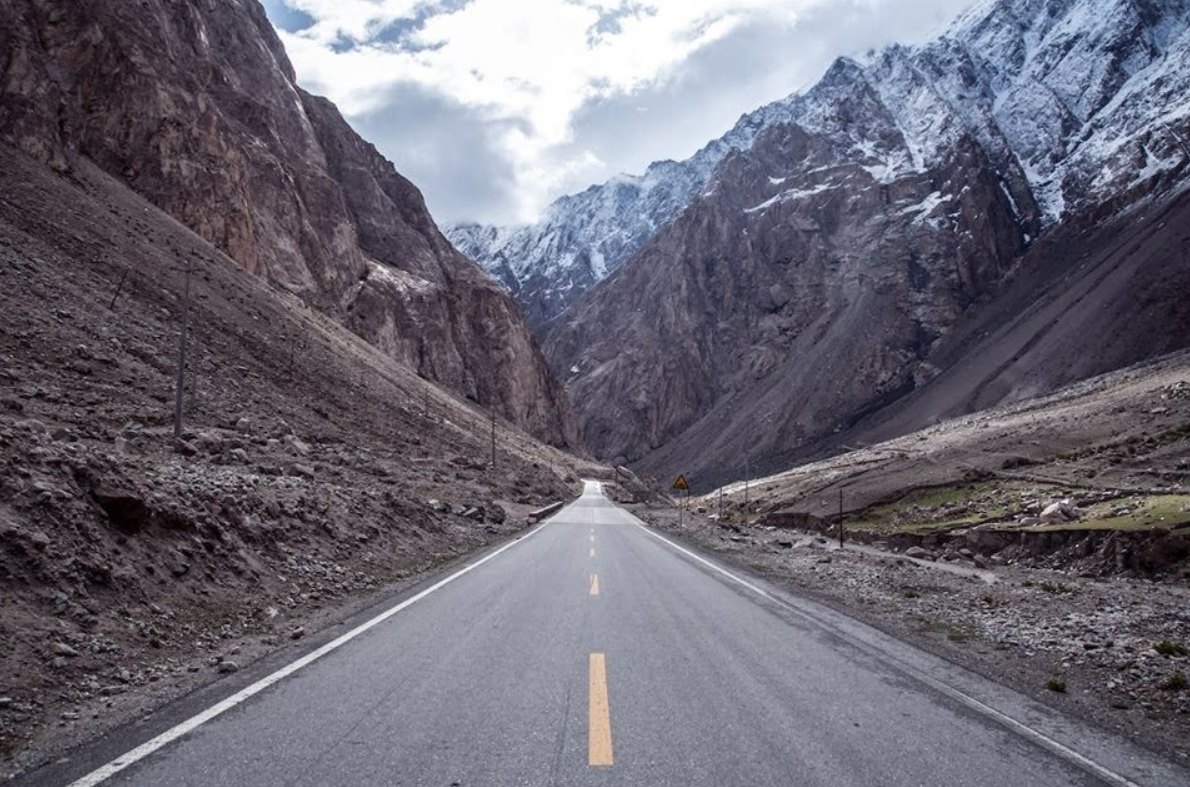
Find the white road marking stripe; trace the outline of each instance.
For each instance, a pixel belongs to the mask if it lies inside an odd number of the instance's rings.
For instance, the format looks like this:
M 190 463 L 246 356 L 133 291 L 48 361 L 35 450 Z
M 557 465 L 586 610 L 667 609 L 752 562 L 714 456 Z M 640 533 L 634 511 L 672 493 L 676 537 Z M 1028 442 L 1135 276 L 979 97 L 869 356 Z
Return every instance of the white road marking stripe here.
M 533 530 L 421 591 L 303 657 L 274 672 L 185 721 L 177 725 L 72 783 L 69 787 L 94 787 L 163 747 L 331 652 L 446 585 L 493 559 L 512 547 L 522 543 L 538 533 L 548 524 L 548 520 Z
M 904 669 L 910 672 L 918 679 L 972 709 L 990 717 L 1043 747 L 1106 780 L 1122 787 L 1142 787 L 1134 781 L 1105 767 L 1063 744 L 955 688 L 913 668 L 892 656 Z M 765 590 L 647 528 L 636 521 L 631 523 L 649 535 L 766 599 L 804 615 L 804 613 Z M 826 625 L 820 621 L 814 620 L 817 625 Z

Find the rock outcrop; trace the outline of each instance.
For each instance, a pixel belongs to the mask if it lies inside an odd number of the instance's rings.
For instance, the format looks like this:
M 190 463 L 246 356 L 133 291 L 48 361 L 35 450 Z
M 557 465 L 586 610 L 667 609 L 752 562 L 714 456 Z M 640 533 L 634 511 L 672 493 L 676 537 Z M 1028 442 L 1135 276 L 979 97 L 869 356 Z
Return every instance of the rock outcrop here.
M 156 0 L 132 4 L 108 0 L 82 4 L 64 0 L 0 0 L 0 136 L 35 158 L 68 173 L 76 156 L 86 157 L 133 188 L 254 273 L 321 310 L 422 374 L 500 413 L 538 437 L 563 446 L 580 445 L 573 414 L 510 297 L 452 247 L 436 227 L 418 190 L 349 127 L 331 103 L 302 91 L 278 38 L 257 1 L 172 3 Z

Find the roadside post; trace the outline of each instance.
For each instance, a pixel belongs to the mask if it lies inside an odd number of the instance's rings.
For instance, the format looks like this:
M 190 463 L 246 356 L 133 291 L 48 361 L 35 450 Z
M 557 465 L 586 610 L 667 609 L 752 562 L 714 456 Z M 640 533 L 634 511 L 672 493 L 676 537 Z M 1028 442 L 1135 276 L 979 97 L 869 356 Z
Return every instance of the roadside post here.
M 844 525 L 843 502 L 843 492 L 841 488 L 839 491 L 839 512 L 838 531 L 839 547 L 843 549 L 844 543 Z
M 746 453 L 745 464 L 745 482 L 744 491 L 745 495 L 744 506 L 744 511 L 745 523 L 749 522 L 750 516 L 750 450 Z

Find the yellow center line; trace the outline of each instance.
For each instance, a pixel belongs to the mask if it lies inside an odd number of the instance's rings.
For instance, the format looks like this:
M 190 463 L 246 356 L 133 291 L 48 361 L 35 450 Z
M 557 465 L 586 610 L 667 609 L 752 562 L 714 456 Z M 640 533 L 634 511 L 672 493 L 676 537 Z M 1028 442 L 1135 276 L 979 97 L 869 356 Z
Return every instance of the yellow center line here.
M 611 766 L 613 762 L 612 743 L 610 721 L 610 709 L 608 697 L 605 660 L 604 653 L 591 653 L 589 660 L 589 736 L 588 756 L 589 766 Z
M 589 595 L 595 596 L 599 595 L 599 579 L 597 574 L 591 574 L 591 582 L 590 586 Z

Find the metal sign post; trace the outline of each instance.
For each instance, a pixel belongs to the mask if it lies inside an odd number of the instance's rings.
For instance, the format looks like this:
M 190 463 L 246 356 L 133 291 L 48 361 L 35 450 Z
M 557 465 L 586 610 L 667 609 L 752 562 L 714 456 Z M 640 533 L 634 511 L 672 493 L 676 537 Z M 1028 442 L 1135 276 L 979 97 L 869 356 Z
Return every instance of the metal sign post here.
M 684 475 L 680 475 L 674 482 L 672 486 L 674 490 L 686 492 L 686 503 L 688 503 L 689 497 L 689 485 L 687 480 Z M 682 498 L 680 496 L 678 500 L 679 516 L 679 527 L 684 527 L 684 507 Z

